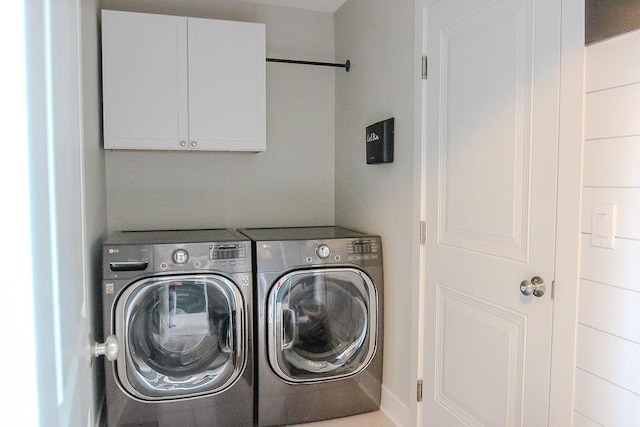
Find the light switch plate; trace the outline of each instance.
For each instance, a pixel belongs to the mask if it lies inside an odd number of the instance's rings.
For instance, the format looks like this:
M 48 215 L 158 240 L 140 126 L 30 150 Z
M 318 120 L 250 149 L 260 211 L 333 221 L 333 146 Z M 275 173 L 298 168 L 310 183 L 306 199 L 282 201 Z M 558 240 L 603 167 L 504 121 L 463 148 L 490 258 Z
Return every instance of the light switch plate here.
M 613 203 L 592 203 L 592 210 L 591 235 L 591 246 L 611 249 L 615 248 L 615 241 L 617 217 L 617 205 Z

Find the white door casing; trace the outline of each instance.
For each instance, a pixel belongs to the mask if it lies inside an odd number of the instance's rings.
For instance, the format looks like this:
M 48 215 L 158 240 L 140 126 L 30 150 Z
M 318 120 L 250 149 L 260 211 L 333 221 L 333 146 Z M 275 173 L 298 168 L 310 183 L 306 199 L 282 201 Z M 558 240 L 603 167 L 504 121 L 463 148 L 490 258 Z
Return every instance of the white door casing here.
M 424 47 L 429 59 L 425 109 L 421 119 L 424 126 L 424 202 L 427 225 L 427 240 L 423 261 L 425 283 L 424 302 L 424 400 L 421 417 L 425 425 L 546 425 L 548 419 L 552 318 L 551 285 L 554 273 L 555 218 L 560 57 L 560 2 L 550 0 L 444 1 L 428 2 L 422 10 Z M 539 298 L 520 294 L 519 284 L 538 275 L 547 283 L 547 293 Z

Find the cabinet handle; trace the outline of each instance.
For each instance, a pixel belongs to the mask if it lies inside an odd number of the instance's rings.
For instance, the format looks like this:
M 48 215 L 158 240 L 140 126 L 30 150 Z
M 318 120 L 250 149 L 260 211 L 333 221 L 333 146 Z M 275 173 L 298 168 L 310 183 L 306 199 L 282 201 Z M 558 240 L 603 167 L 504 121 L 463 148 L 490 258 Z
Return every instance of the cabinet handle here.
M 186 147 L 187 144 L 186 141 L 182 140 L 181 142 L 180 140 L 180 146 L 185 147 Z
M 191 147 L 195 147 L 194 148 L 197 146 L 197 142 L 195 141 L 191 141 Z

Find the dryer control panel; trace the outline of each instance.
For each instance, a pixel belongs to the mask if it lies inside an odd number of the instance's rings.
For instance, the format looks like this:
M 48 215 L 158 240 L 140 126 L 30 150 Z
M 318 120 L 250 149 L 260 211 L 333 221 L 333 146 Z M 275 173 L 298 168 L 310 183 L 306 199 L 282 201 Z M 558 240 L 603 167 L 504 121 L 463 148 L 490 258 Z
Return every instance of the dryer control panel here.
M 349 243 L 347 247 L 348 257 L 349 261 L 362 260 L 372 260 L 379 259 L 380 253 L 380 246 L 379 242 L 375 239 L 361 239 Z
M 301 255 L 303 263 L 308 265 L 315 264 L 348 263 L 352 263 L 362 265 L 376 265 L 381 263 L 381 246 L 380 239 L 376 237 L 367 238 L 347 239 L 313 240 L 301 242 Z

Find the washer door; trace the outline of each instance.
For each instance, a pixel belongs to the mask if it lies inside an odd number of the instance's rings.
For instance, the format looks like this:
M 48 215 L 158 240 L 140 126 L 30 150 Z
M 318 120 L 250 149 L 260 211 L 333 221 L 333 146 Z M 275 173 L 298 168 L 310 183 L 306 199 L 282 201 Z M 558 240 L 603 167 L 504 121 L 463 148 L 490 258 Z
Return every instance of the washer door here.
M 331 380 L 354 375 L 366 368 L 375 354 L 377 331 L 377 294 L 371 279 L 362 271 L 350 268 L 323 268 L 292 272 L 279 279 L 269 292 L 268 301 L 268 348 L 269 362 L 276 375 L 288 382 L 299 383 Z
M 149 278 L 134 283 L 127 288 L 116 304 L 116 333 L 125 346 L 118 357 L 116 370 L 120 383 L 127 392 L 141 400 L 163 400 L 217 393 L 227 389 L 239 378 L 246 364 L 246 324 L 245 305 L 238 287 L 224 276 L 212 274 L 208 275 L 186 275 Z

